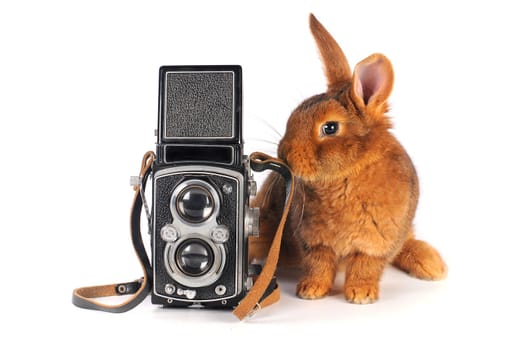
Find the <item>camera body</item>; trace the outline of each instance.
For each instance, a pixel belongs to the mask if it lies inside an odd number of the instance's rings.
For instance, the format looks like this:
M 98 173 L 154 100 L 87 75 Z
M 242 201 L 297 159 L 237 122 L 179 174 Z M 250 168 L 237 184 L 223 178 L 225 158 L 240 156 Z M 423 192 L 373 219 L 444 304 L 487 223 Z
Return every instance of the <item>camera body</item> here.
M 251 287 L 258 268 L 248 263 L 248 236 L 258 234 L 258 208 L 249 208 L 249 196 L 255 194 L 256 186 L 250 171 L 249 161 L 243 154 L 242 125 L 242 71 L 240 66 L 164 66 L 160 68 L 159 91 L 159 112 L 156 157 L 152 170 L 152 202 L 151 221 L 152 269 L 153 273 L 152 290 L 152 303 L 170 306 L 235 307 Z

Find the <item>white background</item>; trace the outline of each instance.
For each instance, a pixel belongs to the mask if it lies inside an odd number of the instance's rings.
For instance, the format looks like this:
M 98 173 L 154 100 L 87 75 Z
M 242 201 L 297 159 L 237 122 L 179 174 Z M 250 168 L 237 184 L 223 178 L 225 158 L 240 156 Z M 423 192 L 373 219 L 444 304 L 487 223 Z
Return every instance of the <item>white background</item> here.
M 0 290 L 1 348 L 51 348 L 210 348 L 269 348 L 285 341 L 286 347 L 401 348 L 523 348 L 523 315 L 525 311 L 524 254 L 524 101 L 523 9 L 518 1 L 297 1 L 145 1 L 17 1 L 4 1 L 0 6 L 0 122 L 2 203 L 1 220 L 2 240 L 0 260 L 3 281 Z M 136 175 L 143 152 L 153 148 L 157 114 L 158 67 L 169 64 L 239 64 L 243 66 L 246 153 L 256 150 L 274 153 L 274 144 L 280 138 L 268 124 L 282 133 L 290 111 L 305 98 L 325 90 L 324 76 L 308 26 L 308 13 L 313 12 L 341 44 L 352 66 L 373 52 L 382 52 L 391 59 L 397 77 L 390 103 L 395 132 L 412 157 L 420 175 L 421 198 L 416 220 L 418 235 L 438 247 L 449 266 L 449 277 L 441 282 L 422 282 L 389 268 L 384 274 L 379 302 L 365 306 L 346 304 L 340 290 L 340 278 L 333 294 L 320 301 L 302 301 L 294 296 L 295 275 L 281 275 L 282 301 L 241 324 L 227 311 L 191 310 L 164 310 L 146 301 L 128 313 L 116 315 L 77 309 L 69 301 L 74 287 L 132 280 L 141 274 L 128 236 L 128 214 L 133 193 L 128 185 L 129 175 Z

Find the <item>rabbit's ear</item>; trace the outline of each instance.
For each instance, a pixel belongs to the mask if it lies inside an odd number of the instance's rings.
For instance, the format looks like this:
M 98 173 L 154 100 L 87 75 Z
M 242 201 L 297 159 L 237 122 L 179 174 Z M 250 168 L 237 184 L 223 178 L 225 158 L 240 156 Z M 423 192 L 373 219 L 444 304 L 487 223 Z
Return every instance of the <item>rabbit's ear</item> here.
M 392 66 L 388 58 L 381 54 L 373 54 L 356 65 L 353 77 L 353 84 L 351 90 L 351 94 L 352 98 L 356 103 L 360 109 L 367 111 L 370 115 L 378 115 L 384 113 L 388 109 L 387 100 L 392 90 L 394 76 Z
M 323 62 L 325 73 L 328 83 L 328 91 L 338 89 L 351 82 L 351 69 L 343 52 L 340 47 L 331 35 L 317 19 L 313 14 L 310 14 L 310 28 L 313 36 L 317 44 L 321 58 Z

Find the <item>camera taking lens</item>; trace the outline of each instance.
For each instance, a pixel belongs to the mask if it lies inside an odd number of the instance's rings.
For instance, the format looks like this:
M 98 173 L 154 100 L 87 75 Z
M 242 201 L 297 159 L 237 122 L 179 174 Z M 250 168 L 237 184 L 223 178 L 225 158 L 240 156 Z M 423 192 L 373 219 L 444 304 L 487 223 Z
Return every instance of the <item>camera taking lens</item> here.
M 201 276 L 208 272 L 213 264 L 213 254 L 211 249 L 208 244 L 201 240 L 195 239 L 189 239 L 180 245 L 176 253 L 176 261 L 179 268 L 185 274 L 192 276 Z

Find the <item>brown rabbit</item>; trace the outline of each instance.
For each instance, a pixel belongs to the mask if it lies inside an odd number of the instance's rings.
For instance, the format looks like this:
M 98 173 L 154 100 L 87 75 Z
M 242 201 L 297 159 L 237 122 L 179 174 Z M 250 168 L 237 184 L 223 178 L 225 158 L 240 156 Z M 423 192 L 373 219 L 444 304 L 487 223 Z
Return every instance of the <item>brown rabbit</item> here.
M 392 125 L 386 114 L 388 110 L 387 100 L 393 87 L 393 69 L 388 59 L 383 54 L 374 54 L 358 63 L 353 74 L 341 48 L 314 16 L 310 14 L 310 27 L 319 49 L 328 82 L 327 92 L 307 99 L 293 111 L 288 121 L 285 134 L 278 145 L 278 156 L 289 164 L 297 180 L 294 203 L 287 223 L 280 259 L 285 262 L 298 261 L 304 271 L 296 292 L 300 298 L 315 299 L 327 295 L 332 287 L 338 266 L 343 265 L 345 269 L 344 293 L 349 302 L 362 304 L 374 302 L 379 296 L 379 280 L 386 265 L 390 263 L 418 278 L 432 280 L 445 278 L 446 266 L 438 252 L 426 242 L 415 239 L 412 224 L 418 200 L 418 178 L 412 162 L 403 147 L 389 131 Z M 261 207 L 261 236 L 250 241 L 250 253 L 253 258 L 264 258 L 282 210 L 284 187 L 278 175 L 269 175 L 252 205 Z

